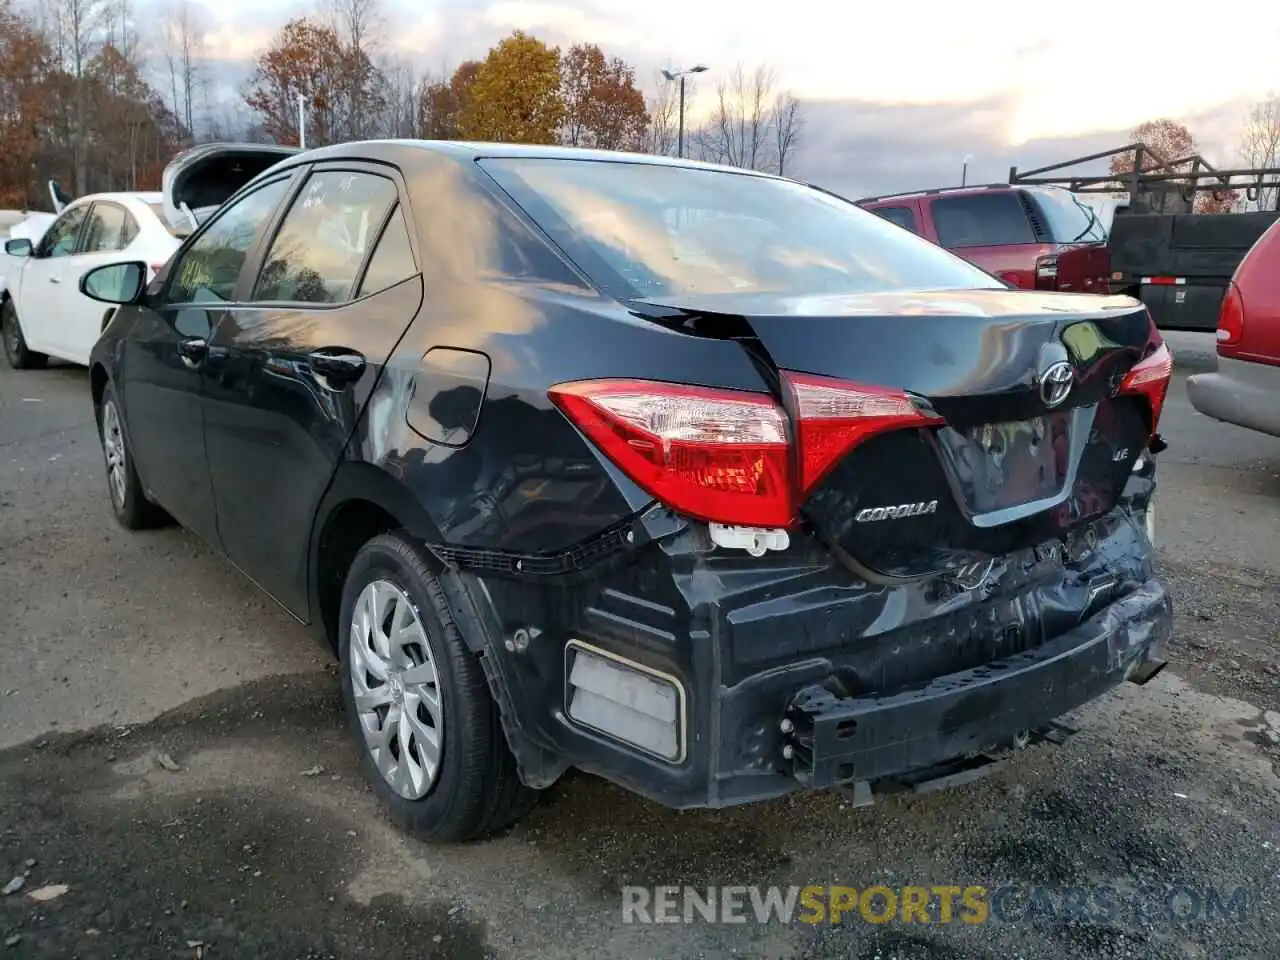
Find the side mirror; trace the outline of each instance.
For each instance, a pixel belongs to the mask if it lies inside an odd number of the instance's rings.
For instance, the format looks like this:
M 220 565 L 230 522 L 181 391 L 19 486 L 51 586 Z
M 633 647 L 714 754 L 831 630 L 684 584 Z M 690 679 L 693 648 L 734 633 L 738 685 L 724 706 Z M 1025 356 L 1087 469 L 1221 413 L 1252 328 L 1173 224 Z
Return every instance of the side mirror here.
M 5 252 L 12 256 L 30 256 L 33 251 L 33 246 L 31 241 L 26 238 L 9 239 L 5 243 Z
M 146 286 L 147 265 L 139 261 L 105 265 L 87 271 L 80 279 L 79 291 L 91 299 L 110 304 L 123 305 L 136 303 Z

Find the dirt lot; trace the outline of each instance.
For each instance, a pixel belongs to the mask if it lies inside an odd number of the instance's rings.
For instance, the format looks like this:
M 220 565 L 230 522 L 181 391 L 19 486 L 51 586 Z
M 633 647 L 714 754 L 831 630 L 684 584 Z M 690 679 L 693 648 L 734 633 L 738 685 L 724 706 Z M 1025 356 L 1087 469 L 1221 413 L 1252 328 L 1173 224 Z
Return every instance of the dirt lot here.
M 1121 689 L 1075 718 L 1082 731 L 1062 748 L 1034 748 L 983 783 L 937 796 L 893 798 L 860 810 L 836 793 L 718 812 L 669 813 L 588 776 L 570 777 L 549 791 L 533 815 L 502 838 L 463 847 L 434 847 L 403 839 L 385 822 L 359 778 L 343 731 L 332 666 L 298 627 L 182 530 L 128 536 L 110 521 L 83 371 L 66 368 L 19 375 L 0 367 L 0 592 L 10 616 L 0 635 L 0 820 L 0 887 L 22 876 L 22 888 L 0 897 L 0 956 L 52 958 L 592 957 L 933 958 L 1273 958 L 1280 955 L 1275 880 L 1280 879 L 1280 750 L 1269 742 L 1265 712 L 1280 706 L 1280 442 L 1213 423 L 1190 410 L 1180 377 L 1166 413 L 1159 516 L 1161 555 L 1179 616 L 1172 667 L 1147 687 Z M 1015 894 L 983 924 L 637 924 L 623 923 L 621 889 L 627 885 L 842 884 L 1016 886 Z M 1242 914 L 1213 917 L 1187 893 L 1229 898 L 1243 886 Z M 1172 885 L 1182 885 L 1180 921 L 1152 904 Z M 1114 909 L 1099 913 L 1097 886 L 1114 887 Z M 1092 905 L 1081 911 L 1066 888 L 1082 888 Z M 1026 897 L 1038 885 L 1037 910 L 1024 919 Z

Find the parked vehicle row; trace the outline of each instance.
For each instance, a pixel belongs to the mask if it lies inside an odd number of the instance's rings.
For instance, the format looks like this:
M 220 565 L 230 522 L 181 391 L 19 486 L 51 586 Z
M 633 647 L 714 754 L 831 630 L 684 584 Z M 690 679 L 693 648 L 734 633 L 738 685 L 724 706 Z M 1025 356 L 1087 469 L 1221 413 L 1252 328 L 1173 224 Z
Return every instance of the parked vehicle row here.
M 113 312 L 88 360 L 113 512 L 128 529 L 176 519 L 219 551 L 336 651 L 350 724 L 367 777 L 401 825 L 427 838 L 468 839 L 512 821 L 570 766 L 592 771 L 671 807 L 716 807 L 839 785 L 864 802 L 883 789 L 935 787 L 980 775 L 1001 752 L 1070 733 L 1054 719 L 1124 680 L 1143 683 L 1161 669 L 1172 617 L 1168 595 L 1152 569 L 1151 502 L 1171 358 L 1143 306 L 1130 299 L 1016 288 L 919 237 L 830 194 L 777 177 L 671 159 L 566 149 L 468 143 L 364 142 L 293 154 L 235 177 L 210 148 L 165 174 L 210 208 L 157 277 L 144 257 L 87 270 L 79 290 Z

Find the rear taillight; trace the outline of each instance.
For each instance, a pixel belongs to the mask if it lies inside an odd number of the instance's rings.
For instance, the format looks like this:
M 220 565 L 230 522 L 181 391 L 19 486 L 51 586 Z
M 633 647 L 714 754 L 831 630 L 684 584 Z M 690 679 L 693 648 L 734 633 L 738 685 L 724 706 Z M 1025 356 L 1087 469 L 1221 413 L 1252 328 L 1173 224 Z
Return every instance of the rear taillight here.
M 1057 288 L 1058 266 L 1058 256 L 1047 256 L 1036 259 L 1036 289 L 1053 290 Z
M 761 394 L 633 380 L 604 380 L 562 384 L 549 390 L 550 400 L 634 482 L 672 510 L 694 518 L 729 525 L 764 527 L 790 527 L 803 498 L 844 455 L 865 438 L 888 429 L 936 422 L 916 409 L 904 392 L 862 387 L 824 378 L 784 373 L 783 378 L 799 424 L 798 438 L 792 437 L 788 415 L 773 399 Z
M 734 525 L 777 527 L 788 525 L 793 516 L 787 417 L 771 398 L 744 392 L 692 387 L 647 381 L 607 380 L 563 384 L 549 390 L 550 399 L 633 481 L 672 510 L 700 519 Z
M 799 423 L 800 443 L 800 489 L 802 497 L 814 488 L 840 459 L 859 443 L 871 436 L 888 430 L 911 426 L 927 426 L 935 421 L 917 408 L 905 392 L 850 384 L 843 381 L 801 374 L 783 373 L 783 380 L 790 392 Z
M 1245 319 L 1243 299 L 1237 284 L 1230 282 L 1221 306 L 1216 335 L 1218 344 L 1229 346 L 1238 344 L 1242 338 Z
M 1162 342 L 1152 353 L 1133 367 L 1125 376 L 1121 383 L 1120 393 L 1142 396 L 1149 402 L 1152 412 L 1151 429 L 1154 434 L 1158 425 L 1171 379 L 1173 367 L 1173 357 L 1167 345 Z

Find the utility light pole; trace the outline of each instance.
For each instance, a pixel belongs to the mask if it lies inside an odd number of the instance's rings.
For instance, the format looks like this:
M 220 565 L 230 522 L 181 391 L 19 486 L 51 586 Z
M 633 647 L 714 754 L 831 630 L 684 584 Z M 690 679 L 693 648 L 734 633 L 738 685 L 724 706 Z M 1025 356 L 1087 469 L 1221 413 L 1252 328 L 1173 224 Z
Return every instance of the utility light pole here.
M 299 135 L 299 146 L 301 150 L 306 150 L 306 132 L 307 114 L 306 101 L 302 92 L 296 95 L 298 113 Z
M 973 158 L 973 154 L 968 154 L 964 156 L 962 163 L 962 180 L 961 185 L 962 187 L 967 185 L 967 168 L 969 163 Z
M 679 80 L 678 142 L 678 157 L 683 158 L 684 154 L 684 123 L 686 92 L 686 77 L 691 74 L 704 72 L 709 68 L 700 64 L 688 69 L 675 71 L 671 70 L 662 70 L 663 76 L 669 81 Z

